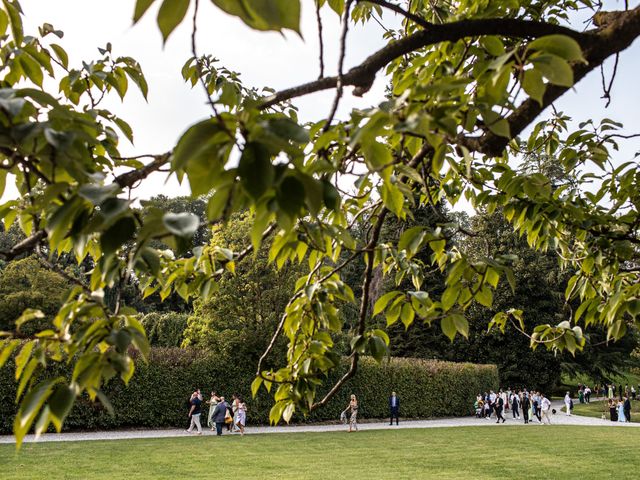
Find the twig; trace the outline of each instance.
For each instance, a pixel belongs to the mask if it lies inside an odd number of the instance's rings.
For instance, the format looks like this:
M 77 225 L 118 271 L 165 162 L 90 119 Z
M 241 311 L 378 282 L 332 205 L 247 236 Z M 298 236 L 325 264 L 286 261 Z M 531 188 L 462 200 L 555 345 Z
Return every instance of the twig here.
M 346 39 L 348 31 L 350 9 L 354 0 L 347 0 L 344 12 L 343 23 L 340 41 L 340 50 L 338 66 L 338 74 L 336 78 L 336 94 L 328 117 L 323 128 L 323 132 L 327 132 L 330 127 L 337 110 L 341 98 L 343 93 L 343 68 L 346 51 Z
M 400 6 L 389 2 L 385 0 L 356 0 L 359 2 L 365 1 L 368 3 L 375 4 L 383 7 L 401 15 L 412 21 L 418 25 L 426 29 L 431 27 L 433 24 L 425 20 L 421 17 L 401 8 Z
M 316 18 L 318 30 L 319 48 L 319 66 L 320 70 L 318 79 L 324 78 L 324 54 L 323 31 L 323 27 L 320 9 L 320 4 L 319 0 L 315 0 L 316 10 Z

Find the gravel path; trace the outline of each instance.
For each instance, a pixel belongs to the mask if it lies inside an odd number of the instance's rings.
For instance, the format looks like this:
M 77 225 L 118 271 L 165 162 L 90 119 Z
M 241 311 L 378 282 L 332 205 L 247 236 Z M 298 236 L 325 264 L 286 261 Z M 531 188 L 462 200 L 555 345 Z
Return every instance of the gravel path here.
M 43 435 L 38 441 L 44 442 L 109 440 L 182 437 L 192 435 L 180 429 L 163 429 L 161 430 L 143 430 L 109 431 L 50 434 Z M 478 419 L 474 417 L 457 417 L 431 420 L 403 421 L 397 426 L 390 427 L 386 422 L 363 423 L 358 425 L 361 431 L 370 430 L 420 428 L 465 427 L 472 426 L 488 426 L 495 425 L 494 420 Z M 563 402 L 553 402 L 552 407 L 558 411 L 551 419 L 553 425 L 596 426 L 610 426 L 614 428 L 629 428 L 640 427 L 640 423 L 622 423 L 606 421 L 597 418 L 573 415 L 567 416 L 559 410 Z M 261 434 L 344 431 L 348 428 L 341 424 L 319 425 L 309 425 L 281 426 L 248 426 L 246 434 Z M 501 425 L 505 427 L 524 424 L 523 420 L 513 419 L 510 410 L 505 416 L 507 422 Z M 8 444 L 15 443 L 14 437 L 10 435 L 0 436 L 0 444 Z M 34 435 L 28 435 L 24 442 L 35 442 Z M 203 435 L 216 435 L 208 429 L 203 429 Z M 534 420 L 531 428 L 540 427 Z

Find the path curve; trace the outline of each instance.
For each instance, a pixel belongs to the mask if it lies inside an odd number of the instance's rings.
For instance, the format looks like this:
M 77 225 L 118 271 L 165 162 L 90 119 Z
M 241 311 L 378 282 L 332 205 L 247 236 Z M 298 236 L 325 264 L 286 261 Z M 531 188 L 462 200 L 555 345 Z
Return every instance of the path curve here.
M 183 437 L 192 435 L 180 429 L 156 429 L 154 430 L 126 430 L 83 432 L 72 432 L 45 434 L 39 438 L 37 442 L 86 441 Z M 362 423 L 358 425 L 361 431 L 390 429 L 433 428 L 483 426 L 495 425 L 495 420 L 479 419 L 472 417 L 454 417 L 430 420 L 414 420 L 402 421 L 399 426 L 390 426 L 385 422 Z M 631 428 L 640 427 L 640 423 L 623 423 L 607 421 L 598 418 L 574 415 L 567 416 L 559 410 L 564 404 L 559 401 L 554 401 L 551 406 L 558 411 L 551 419 L 552 425 L 593 426 L 609 426 L 613 428 Z M 345 431 L 346 427 L 341 424 L 320 425 L 313 424 L 309 425 L 275 426 L 248 426 L 246 434 L 253 434 L 297 433 L 306 432 L 326 432 Z M 500 425 L 506 427 L 524 424 L 523 420 L 513 419 L 510 410 L 505 416 L 507 422 Z M 8 444 L 15 443 L 15 438 L 11 435 L 0 436 L 0 444 Z M 25 442 L 36 442 L 34 435 L 26 435 Z M 205 428 L 202 435 L 211 436 L 216 434 Z M 534 421 L 531 428 L 542 427 Z

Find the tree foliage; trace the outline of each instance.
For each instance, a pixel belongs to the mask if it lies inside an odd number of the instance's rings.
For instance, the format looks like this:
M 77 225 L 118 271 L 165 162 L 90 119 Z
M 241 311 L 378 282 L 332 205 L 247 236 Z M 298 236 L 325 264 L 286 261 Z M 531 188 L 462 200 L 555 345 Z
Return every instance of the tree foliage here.
M 618 143 L 630 136 L 612 119 L 596 124 L 587 119 L 574 131 L 561 119 L 533 121 L 590 72 L 631 45 L 640 32 L 640 8 L 608 13 L 588 0 L 429 1 L 398 2 L 353 0 L 318 2 L 319 8 L 332 8 L 343 20 L 339 74 L 278 92 L 244 87 L 238 75 L 218 65 L 211 56 L 197 54 L 195 31 L 191 54 L 182 71 L 185 80 L 204 89 L 212 114 L 188 127 L 171 152 L 124 159 L 117 148 L 120 136 L 132 139 L 132 129 L 125 121 L 102 107 L 105 95 L 125 97 L 133 84 L 146 96 L 148 87 L 138 62 L 104 47 L 98 58 L 73 65 L 59 42 L 63 34 L 47 23 L 34 34 L 23 32 L 21 8 L 17 0 L 5 0 L 0 11 L 2 87 L 0 93 L 0 184 L 14 182 L 23 199 L 4 202 L 0 214 L 7 230 L 17 220 L 26 238 L 1 254 L 6 261 L 30 251 L 49 261 L 58 253 L 71 252 L 80 263 L 89 255 L 94 265 L 88 279 L 79 278 L 49 328 L 21 344 L 22 325 L 40 314 L 28 311 L 5 336 L 0 365 L 15 352 L 19 408 L 13 428 L 19 442 L 34 423 L 38 434 L 52 424 L 59 429 L 75 399 L 83 392 L 108 404 L 100 386 L 116 374 L 129 381 L 134 372 L 130 346 L 147 353 L 149 344 L 135 311 L 118 300 L 105 304 L 104 292 L 135 275 L 145 296 L 158 292 L 162 300 L 174 292 L 186 300 L 211 296 L 220 280 L 272 236 L 267 259 L 279 268 L 290 262 L 306 262 L 310 272 L 298 279 L 274 336 L 258 364 L 254 393 L 263 386 L 276 396 L 270 419 L 275 421 L 324 406 L 356 371 L 359 357 L 367 352 L 380 361 L 388 351 L 388 335 L 371 323 L 371 313 L 411 323 L 417 318 L 438 326 L 451 339 L 469 332 L 468 310 L 475 305 L 491 307 L 500 281 L 511 279 L 509 265 L 499 258 L 474 259 L 449 242 L 446 226 L 420 225 L 405 230 L 397 241 L 383 242 L 380 235 L 387 220 L 405 221 L 417 205 L 456 204 L 463 196 L 477 209 L 500 213 L 533 249 L 557 251 L 565 265 L 575 270 L 564 296 L 579 306 L 558 322 L 534 327 L 532 344 L 575 353 L 585 345 L 584 327 L 601 326 L 609 339 L 619 339 L 640 313 L 638 186 L 638 164 L 612 155 Z M 161 167 L 189 183 L 193 196 L 207 194 L 206 221 L 213 224 L 249 208 L 253 222 L 246 242 L 237 250 L 211 244 L 191 249 L 202 218 L 191 212 L 175 213 L 152 207 L 140 216 L 127 193 Z M 255 30 L 300 31 L 300 0 L 211 1 Z M 388 44 L 348 71 L 342 69 L 350 24 L 369 21 L 384 9 L 403 15 L 403 28 L 387 33 Z M 316 398 L 320 381 L 341 364 L 332 335 L 344 327 L 340 307 L 355 296 L 340 274 L 352 262 L 362 262 L 361 296 L 350 344 L 349 369 L 322 398 Z M 383 103 L 336 120 L 335 113 L 347 87 L 362 96 L 383 71 L 390 81 L 390 95 Z M 543 153 L 557 160 L 575 180 L 576 188 L 554 188 L 546 174 L 522 172 L 516 166 L 523 153 Z M 154 2 L 158 4 L 157 24 L 166 40 L 196 0 L 137 0 L 133 20 L 140 19 Z M 337 92 L 327 116 L 301 125 L 293 99 L 329 88 Z M 433 297 L 423 290 L 424 275 L 414 275 L 414 256 L 426 247 L 431 251 L 426 269 L 436 268 L 446 277 L 442 295 Z M 391 290 L 370 308 L 372 278 L 378 266 L 388 278 L 413 278 L 411 289 Z M 265 361 L 280 335 L 288 340 L 286 362 L 279 368 L 267 368 Z M 74 362 L 72 378 L 33 376 L 53 362 Z M 490 325 L 502 329 L 512 322 L 527 328 L 518 310 L 497 313 Z M 573 24 L 573 12 L 587 8 L 593 12 L 589 29 Z M 368 225 L 362 237 L 354 238 L 349 229 L 355 221 Z M 45 76 L 55 78 L 60 88 L 49 92 Z M 155 248 L 159 240 L 172 250 Z

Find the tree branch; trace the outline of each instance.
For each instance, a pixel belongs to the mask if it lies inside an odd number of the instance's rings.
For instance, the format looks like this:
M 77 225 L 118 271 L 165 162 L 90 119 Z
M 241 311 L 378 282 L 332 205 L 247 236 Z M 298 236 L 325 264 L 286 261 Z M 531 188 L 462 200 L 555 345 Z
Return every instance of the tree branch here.
M 167 152 L 163 154 L 153 156 L 154 160 L 140 169 L 133 170 L 117 176 L 114 182 L 118 184 L 121 188 L 131 188 L 139 181 L 144 179 L 152 173 L 157 171 L 169 162 L 172 152 Z
M 594 34 L 578 32 L 563 26 L 534 21 L 507 18 L 477 19 L 431 25 L 428 30 L 420 31 L 396 41 L 391 42 L 342 76 L 342 86 L 355 86 L 353 94 L 360 97 L 370 89 L 374 81 L 376 73 L 392 61 L 397 58 L 425 47 L 447 41 L 456 41 L 464 38 L 485 35 L 498 35 L 517 38 L 536 38 L 552 34 L 563 34 L 575 39 L 582 44 L 590 43 L 594 38 Z M 260 108 L 265 109 L 283 101 L 320 91 L 336 87 L 339 78 L 334 76 L 324 78 L 295 87 L 278 92 L 264 100 Z
M 360 3 L 364 1 L 367 3 L 375 4 L 390 10 L 403 16 L 420 26 L 426 29 L 431 27 L 434 25 L 432 23 L 425 20 L 421 17 L 410 12 L 404 9 L 398 5 L 391 3 L 385 0 L 356 0 Z
M 600 29 L 583 34 L 577 39 L 583 49 L 583 53 L 587 63 L 581 63 L 573 65 L 574 79 L 574 85 L 604 62 L 609 57 L 616 54 L 629 47 L 640 34 L 640 6 L 628 12 L 610 12 L 604 17 L 608 22 Z M 510 128 L 510 138 L 502 137 L 489 132 L 480 137 L 475 138 L 459 136 L 456 143 L 463 145 L 471 150 L 491 156 L 499 156 L 512 138 L 518 135 L 545 109 L 552 104 L 572 87 L 564 87 L 552 85 L 548 85 L 545 92 L 542 105 L 530 98 L 526 100 L 507 118 Z

